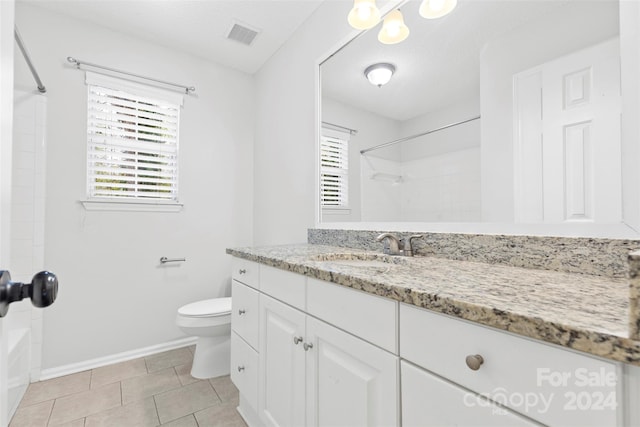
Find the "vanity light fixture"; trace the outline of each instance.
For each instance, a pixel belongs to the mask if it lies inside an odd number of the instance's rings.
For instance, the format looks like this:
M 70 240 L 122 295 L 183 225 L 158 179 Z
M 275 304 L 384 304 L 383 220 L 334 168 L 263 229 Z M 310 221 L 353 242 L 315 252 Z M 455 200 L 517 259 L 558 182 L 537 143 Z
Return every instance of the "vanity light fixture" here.
M 401 10 L 394 10 L 385 17 L 383 25 L 378 35 L 378 40 L 384 44 L 394 44 L 404 41 L 409 35 L 409 28 L 405 25 Z
M 348 16 L 348 23 L 354 28 L 360 30 L 364 30 L 372 28 L 380 22 L 381 16 L 379 9 L 377 8 L 375 0 L 354 0 L 354 5 Z
M 429 19 L 434 19 L 442 17 L 448 14 L 455 8 L 457 4 L 457 0 L 423 0 L 420 6 L 419 10 L 419 14 L 423 17 Z
M 364 74 L 370 83 L 379 87 L 389 82 L 396 69 L 395 65 L 388 63 L 378 63 L 371 65 L 365 69 Z

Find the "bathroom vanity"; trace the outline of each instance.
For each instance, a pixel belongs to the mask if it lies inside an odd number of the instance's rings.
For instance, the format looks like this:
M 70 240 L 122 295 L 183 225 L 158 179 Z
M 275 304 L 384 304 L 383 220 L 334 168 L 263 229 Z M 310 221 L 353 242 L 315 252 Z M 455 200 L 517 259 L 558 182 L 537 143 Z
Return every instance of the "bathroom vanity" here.
M 250 426 L 380 425 L 409 426 L 479 425 L 496 426 L 625 426 L 640 425 L 637 401 L 640 397 L 640 342 L 630 338 L 629 303 L 629 278 L 602 276 L 427 256 L 393 257 L 369 250 L 314 244 L 226 250 L 233 255 L 231 377 L 240 392 L 239 411 Z

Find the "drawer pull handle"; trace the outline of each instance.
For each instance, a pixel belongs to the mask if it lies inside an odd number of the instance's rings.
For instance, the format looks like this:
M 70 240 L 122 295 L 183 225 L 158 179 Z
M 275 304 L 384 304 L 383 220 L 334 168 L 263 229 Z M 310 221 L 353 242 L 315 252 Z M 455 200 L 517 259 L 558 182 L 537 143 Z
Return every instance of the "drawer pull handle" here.
M 475 371 L 479 369 L 484 362 L 483 356 L 479 355 L 468 355 L 465 360 L 467 365 L 470 369 Z
M 297 345 L 304 340 L 303 339 L 302 337 L 294 337 L 293 340 L 294 344 Z
M 240 275 L 245 274 L 246 274 L 247 270 L 245 269 L 240 269 L 239 272 Z
M 239 315 L 241 316 L 245 314 L 247 312 L 243 309 L 239 309 L 238 312 Z
M 311 343 L 304 343 L 303 346 L 304 350 L 307 351 L 313 348 L 313 344 Z
M 238 372 L 241 372 L 245 370 L 245 367 L 243 366 L 238 366 L 237 368 Z

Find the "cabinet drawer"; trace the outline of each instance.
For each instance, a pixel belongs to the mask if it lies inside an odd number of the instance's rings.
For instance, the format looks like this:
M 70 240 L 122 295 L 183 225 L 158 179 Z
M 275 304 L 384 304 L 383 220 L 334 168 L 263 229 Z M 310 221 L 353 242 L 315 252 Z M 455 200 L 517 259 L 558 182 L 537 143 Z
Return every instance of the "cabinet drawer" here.
M 255 349 L 257 349 L 259 344 L 259 292 L 243 284 L 233 280 L 232 285 L 232 317 L 231 326 L 233 330 Z
M 397 342 L 397 303 L 394 301 L 320 280 L 309 278 L 307 282 L 307 312 L 323 320 L 393 353 L 398 355 Z
M 469 389 L 484 395 L 521 413 L 549 425 L 602 426 L 614 426 L 618 423 L 622 400 L 620 389 L 621 374 L 619 364 L 604 361 L 563 349 L 411 306 L 400 304 L 400 356 Z M 484 361 L 478 370 L 471 370 L 466 363 L 466 356 L 480 355 Z
M 259 362 L 258 353 L 253 349 L 241 338 L 233 331 L 231 333 L 231 360 L 230 375 L 231 379 L 252 409 L 257 410 L 258 406 L 258 370 Z
M 305 276 L 267 266 L 261 265 L 260 270 L 260 290 L 264 293 L 274 298 L 300 309 L 305 310 L 306 280 Z
M 403 427 L 452 426 L 484 426 L 491 427 L 504 426 L 508 427 L 525 426 L 540 426 L 533 422 L 493 403 L 477 395 L 429 373 L 402 360 L 401 365 L 402 421 Z
M 232 261 L 232 279 L 233 279 L 257 289 L 259 288 L 259 264 L 243 259 L 234 257 Z

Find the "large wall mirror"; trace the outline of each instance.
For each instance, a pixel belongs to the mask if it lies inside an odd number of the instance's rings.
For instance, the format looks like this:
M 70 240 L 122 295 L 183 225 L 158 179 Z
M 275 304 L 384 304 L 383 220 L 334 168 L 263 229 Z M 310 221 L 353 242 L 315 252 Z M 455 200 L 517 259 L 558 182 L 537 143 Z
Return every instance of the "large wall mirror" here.
M 378 42 L 379 25 L 357 37 L 321 64 L 321 186 L 321 222 L 470 223 L 551 224 L 623 224 L 624 143 L 621 138 L 621 92 L 620 3 L 616 0 L 459 0 L 456 10 L 441 19 L 427 20 L 418 15 L 419 1 L 402 2 L 399 8 L 410 31 L 408 39 L 389 46 Z M 392 64 L 395 70 L 389 83 L 377 87 L 365 78 L 365 69 L 377 63 Z

